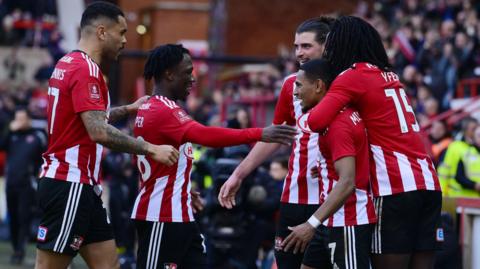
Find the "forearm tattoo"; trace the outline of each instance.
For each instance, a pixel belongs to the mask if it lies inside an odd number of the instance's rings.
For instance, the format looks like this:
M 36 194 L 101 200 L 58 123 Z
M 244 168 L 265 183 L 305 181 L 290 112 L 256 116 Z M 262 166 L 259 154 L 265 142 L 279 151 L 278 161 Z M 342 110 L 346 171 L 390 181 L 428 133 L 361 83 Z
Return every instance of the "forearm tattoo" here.
M 110 110 L 109 117 L 109 122 L 115 122 L 124 119 L 124 118 L 128 117 L 129 113 L 127 106 L 118 106 L 120 107 L 115 107 Z
M 147 149 L 147 145 L 144 141 L 138 140 L 134 138 L 123 133 L 114 127 L 105 122 L 106 117 L 106 113 L 103 111 L 88 111 L 83 113 L 82 114 L 82 118 L 86 128 L 89 134 L 96 137 L 105 137 L 99 143 L 113 150 L 117 151 L 124 152 L 141 155 L 145 155 L 148 153 Z

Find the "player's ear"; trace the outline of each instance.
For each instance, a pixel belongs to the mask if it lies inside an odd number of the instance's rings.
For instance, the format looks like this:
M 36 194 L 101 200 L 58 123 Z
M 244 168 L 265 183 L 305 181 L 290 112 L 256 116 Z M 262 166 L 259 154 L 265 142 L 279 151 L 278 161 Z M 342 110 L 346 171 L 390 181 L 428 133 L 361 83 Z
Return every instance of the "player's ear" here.
M 325 84 L 321 79 L 317 79 L 315 85 L 316 86 L 315 89 L 316 92 L 319 93 L 323 90 L 325 89 Z
M 174 80 L 174 76 L 172 71 L 168 69 L 165 71 L 165 78 L 170 81 Z
M 105 25 L 101 24 L 100 24 L 96 26 L 96 30 L 97 36 L 100 40 L 104 41 L 106 38 L 106 30 Z

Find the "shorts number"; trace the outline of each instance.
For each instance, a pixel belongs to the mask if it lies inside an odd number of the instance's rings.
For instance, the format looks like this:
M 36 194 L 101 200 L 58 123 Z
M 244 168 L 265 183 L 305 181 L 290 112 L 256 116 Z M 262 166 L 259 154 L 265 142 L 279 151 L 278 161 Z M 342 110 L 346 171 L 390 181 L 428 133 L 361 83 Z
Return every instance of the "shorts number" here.
M 329 243 L 328 246 L 331 250 L 331 263 L 334 264 L 334 257 L 336 245 L 336 242 L 331 242 L 333 243 Z
M 59 90 L 58 88 L 50 87 L 48 89 L 48 95 L 50 95 L 54 97 L 53 103 L 51 111 L 52 115 L 51 113 L 50 123 L 49 134 L 52 134 L 53 130 L 54 122 L 56 114 L 56 108 L 58 104 L 59 94 Z
M 391 97 L 393 99 L 399 122 L 400 123 L 401 133 L 406 133 L 409 131 L 406 119 L 398 96 L 395 90 L 396 89 L 385 89 L 385 94 L 387 97 Z M 403 88 L 399 88 L 400 97 L 407 113 L 412 113 L 415 123 L 411 125 L 412 128 L 414 132 L 419 132 L 420 129 L 413 110 L 411 106 L 408 103 L 406 94 Z
M 145 181 L 150 178 L 151 174 L 151 167 L 148 161 L 145 156 L 146 155 L 137 155 L 137 166 L 141 174 L 142 180 Z M 142 140 L 144 139 L 140 136 L 136 139 Z

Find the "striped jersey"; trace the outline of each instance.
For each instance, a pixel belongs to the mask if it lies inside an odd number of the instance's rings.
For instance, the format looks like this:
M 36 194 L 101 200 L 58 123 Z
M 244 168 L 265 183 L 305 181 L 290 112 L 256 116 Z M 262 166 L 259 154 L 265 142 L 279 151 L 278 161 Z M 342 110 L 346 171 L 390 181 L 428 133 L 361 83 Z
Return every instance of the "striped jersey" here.
M 323 156 L 333 168 L 333 163 L 345 157 L 355 157 L 355 191 L 347 199 L 344 205 L 339 208 L 337 212 L 324 221 L 324 225 L 331 227 L 335 227 L 359 225 L 368 224 L 376 222 L 376 217 L 370 183 L 369 159 L 368 142 L 365 127 L 358 113 L 351 108 L 347 108 L 338 114 L 326 130 L 322 133 L 319 142 L 319 146 Z M 337 174 L 333 171 L 334 175 L 325 180 L 324 178 L 321 183 L 322 189 L 322 202 L 327 198 L 329 194 L 335 186 L 339 179 Z
M 94 185 L 99 183 L 101 175 L 100 166 L 103 150 L 103 146 L 91 140 L 81 118 L 80 113 L 93 110 L 107 112 L 107 120 L 110 107 L 110 100 L 108 90 L 99 66 L 85 53 L 80 51 L 74 51 L 59 59 L 49 80 L 48 97 L 48 150 L 42 155 L 44 162 L 41 170 L 40 177 L 47 177 L 59 180 Z
M 174 101 L 162 96 L 154 96 L 139 108 L 135 122 L 134 136 L 154 144 L 168 144 L 174 146 L 180 153 L 178 162 L 171 166 L 165 165 L 154 161 L 148 156 L 136 155 L 137 165 L 141 174 L 141 182 L 140 191 L 134 204 L 131 218 L 139 220 L 167 222 L 190 222 L 195 220 L 191 206 L 191 190 L 190 173 L 192 168 L 193 154 L 193 148 L 191 143 L 182 141 L 185 133 L 194 122 L 183 109 L 178 106 Z
M 300 204 L 319 204 L 320 200 L 321 189 L 317 178 L 312 178 L 310 171 L 312 167 L 316 167 L 319 158 L 318 139 L 318 134 L 312 132 L 307 128 L 306 123 L 307 118 L 303 112 L 299 100 L 293 96 L 294 84 L 296 77 L 296 73 L 285 78 L 275 109 L 273 124 L 284 124 L 295 125 L 299 131 L 292 144 L 292 151 L 289 159 L 288 172 L 284 182 L 283 192 L 281 196 L 281 202 L 285 203 Z M 325 165 L 322 175 L 328 177 L 328 172 Z M 323 159 L 319 161 L 325 163 Z
M 307 123 L 312 130 L 317 131 L 325 129 L 341 109 L 349 104 L 357 109 L 365 124 L 367 131 L 370 148 L 370 165 L 372 180 L 372 188 L 375 197 L 389 195 L 418 190 L 440 191 L 440 186 L 437 175 L 432 162 L 426 151 L 420 135 L 420 129 L 405 91 L 396 73 L 384 71 L 373 65 L 366 63 L 356 63 L 350 68 L 338 75 L 330 87 L 326 95 L 318 105 L 311 112 Z

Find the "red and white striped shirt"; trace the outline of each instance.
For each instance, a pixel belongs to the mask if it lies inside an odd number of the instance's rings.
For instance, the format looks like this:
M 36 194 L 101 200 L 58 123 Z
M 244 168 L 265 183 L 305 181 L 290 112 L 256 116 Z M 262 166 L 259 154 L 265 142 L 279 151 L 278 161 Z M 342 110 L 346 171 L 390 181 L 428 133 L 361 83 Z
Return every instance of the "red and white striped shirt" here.
M 149 157 L 140 155 L 136 157 L 138 167 L 141 173 L 141 187 L 133 208 L 131 219 L 166 222 L 190 222 L 195 220 L 191 206 L 191 192 L 190 174 L 193 158 L 193 148 L 191 142 L 183 143 L 182 139 L 189 126 L 194 121 L 174 101 L 162 96 L 154 96 L 139 108 L 135 122 L 134 136 L 154 144 L 169 144 L 178 149 L 180 155 L 177 163 L 172 166 L 168 166 L 154 161 Z
M 319 146 L 323 156 L 332 167 L 334 162 L 345 157 L 351 156 L 355 158 L 355 192 L 348 197 L 345 203 L 332 215 L 324 221 L 324 225 L 331 227 L 338 227 L 368 224 L 376 222 L 376 217 L 370 185 L 369 157 L 368 144 L 365 127 L 357 112 L 350 108 L 339 113 L 329 127 L 321 136 L 319 142 Z M 327 179 L 323 179 L 321 184 L 323 189 L 322 202 L 327 198 L 329 194 L 335 186 L 339 179 L 338 174 L 335 173 Z
M 57 63 L 49 81 L 48 96 L 48 149 L 43 155 L 44 163 L 41 170 L 40 177 L 48 177 L 58 180 L 95 185 L 99 183 L 101 175 L 100 166 L 103 150 L 103 146 L 96 143 L 91 140 L 80 116 L 82 112 L 93 110 L 107 111 L 107 118 L 110 107 L 110 102 L 108 90 L 99 66 L 86 54 L 80 51 L 73 51 L 60 59 Z
M 296 77 L 296 73 L 285 78 L 275 110 L 273 124 L 282 124 L 285 122 L 290 125 L 296 125 L 299 131 L 299 133 L 292 144 L 292 150 L 289 161 L 288 169 L 288 173 L 285 179 L 281 198 L 281 202 L 285 203 L 300 204 L 320 204 L 321 189 L 317 178 L 312 178 L 310 171 L 312 167 L 317 167 L 317 160 L 324 164 L 321 173 L 322 177 L 327 178 L 329 174 L 324 160 L 319 156 L 318 141 L 319 136 L 306 128 L 306 117 L 302 110 L 300 103 L 293 95 L 294 84 Z
M 333 82 L 324 98 L 311 112 L 307 123 L 313 131 L 320 131 L 326 128 L 341 109 L 349 104 L 357 109 L 363 120 L 367 130 L 371 153 L 370 158 L 370 165 L 374 197 L 383 196 L 418 190 L 441 191 L 437 175 L 432 162 L 425 150 L 425 146 L 419 132 L 419 127 L 405 91 L 396 74 L 392 72 L 386 72 L 373 65 L 366 63 L 356 63 L 353 67 L 348 69 L 339 75 Z

